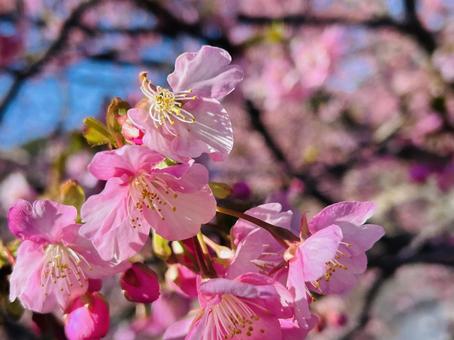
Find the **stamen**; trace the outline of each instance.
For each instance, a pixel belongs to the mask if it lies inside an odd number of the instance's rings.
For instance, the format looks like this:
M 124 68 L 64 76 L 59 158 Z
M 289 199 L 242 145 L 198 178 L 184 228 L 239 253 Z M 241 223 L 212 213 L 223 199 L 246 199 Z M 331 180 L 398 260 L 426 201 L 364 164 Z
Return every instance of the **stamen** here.
M 45 263 L 41 273 L 41 285 L 45 290 L 45 296 L 49 294 L 51 284 L 63 283 L 59 290 L 70 296 L 74 281 L 77 281 L 81 288 L 88 280 L 81 266 L 85 265 L 90 271 L 92 267 L 84 257 L 69 247 L 57 243 L 47 246 L 45 253 Z
M 219 303 L 207 310 L 208 316 L 208 323 L 204 335 L 204 340 L 207 339 L 221 340 L 230 339 L 241 334 L 248 336 L 251 336 L 254 329 L 255 322 L 259 320 L 258 315 L 254 312 L 250 306 L 235 296 L 230 294 L 223 294 Z M 214 330 L 215 335 L 209 332 Z M 263 333 L 262 330 L 261 328 L 260 332 Z
M 164 180 L 145 174 L 141 174 L 133 179 L 129 193 L 127 208 L 131 224 L 134 229 L 142 227 L 141 220 L 141 216 L 145 209 L 153 210 L 164 221 L 165 217 L 162 212 L 164 208 L 168 208 L 172 212 L 176 212 L 177 208 L 173 201 L 178 200 L 178 194 L 166 184 Z M 130 207 L 134 207 L 134 211 L 130 211 Z
M 155 126 L 157 128 L 162 126 L 168 132 L 173 135 L 176 133 L 170 127 L 174 125 L 178 121 L 185 123 L 192 124 L 196 122 L 194 115 L 185 109 L 183 107 L 184 102 L 187 101 L 196 99 L 196 96 L 189 96 L 192 90 L 173 92 L 167 89 L 157 86 L 152 85 L 144 75 L 143 75 L 140 90 L 149 101 L 149 106 L 148 110 L 150 118 L 152 119 Z

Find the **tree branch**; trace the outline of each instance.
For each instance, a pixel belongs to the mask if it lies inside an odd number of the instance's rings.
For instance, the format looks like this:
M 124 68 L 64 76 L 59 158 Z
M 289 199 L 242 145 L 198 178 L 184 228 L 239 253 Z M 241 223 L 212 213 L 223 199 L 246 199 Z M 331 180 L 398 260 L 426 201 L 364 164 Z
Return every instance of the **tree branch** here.
M 317 180 L 307 173 L 296 173 L 278 144 L 277 144 L 265 125 L 262 120 L 261 112 L 250 100 L 246 100 L 245 103 L 252 127 L 262 136 L 266 145 L 276 160 L 282 164 L 286 173 L 293 177 L 296 177 L 300 179 L 304 182 L 306 192 L 316 198 L 322 203 L 326 205 L 332 204 L 333 200 L 319 189 L 317 185 Z
M 403 22 L 396 21 L 390 17 L 386 16 L 364 20 L 360 20 L 338 17 L 317 17 L 306 15 L 290 15 L 277 18 L 262 16 L 248 16 L 240 14 L 238 17 L 240 23 L 254 25 L 268 25 L 274 23 L 280 23 L 292 26 L 324 26 L 333 25 L 356 26 L 363 27 L 369 29 L 383 29 L 381 28 L 391 29 L 397 32 L 410 36 L 430 55 L 436 48 L 436 37 L 430 32 L 425 29 L 419 20 L 416 13 L 416 0 L 404 0 L 405 18 Z
M 45 64 L 46 64 L 56 56 L 65 46 L 69 38 L 71 30 L 76 26 L 80 19 L 87 10 L 103 1 L 101 0 L 92 0 L 83 2 L 77 7 L 73 11 L 65 22 L 58 36 L 41 57 L 24 69 L 16 72 L 15 75 L 14 80 L 0 104 L 0 123 L 2 120 L 10 104 L 15 98 L 26 80 L 27 79 L 39 73 Z

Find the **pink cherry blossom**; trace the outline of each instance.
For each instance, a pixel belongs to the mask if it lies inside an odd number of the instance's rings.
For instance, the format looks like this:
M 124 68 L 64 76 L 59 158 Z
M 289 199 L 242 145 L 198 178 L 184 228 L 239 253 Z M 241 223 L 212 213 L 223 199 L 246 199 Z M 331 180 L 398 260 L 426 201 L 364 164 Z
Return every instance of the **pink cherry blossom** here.
M 164 336 L 164 339 L 175 339 L 177 333 L 185 333 L 188 327 L 187 334 L 185 339 L 190 340 L 241 339 L 247 338 L 255 340 L 262 339 L 270 339 L 277 340 L 282 338 L 279 322 L 279 318 L 287 318 L 291 316 L 291 310 L 281 302 L 280 296 L 274 285 L 274 280 L 263 275 L 252 273 L 246 273 L 232 280 L 223 278 L 211 279 L 200 284 L 199 289 L 199 296 L 200 310 L 190 323 L 187 319 L 175 324 L 169 328 Z
M 306 332 L 315 324 L 314 317 L 309 308 L 311 298 L 308 286 L 311 282 L 315 283 L 336 265 L 335 258 L 337 249 L 342 239 L 341 229 L 335 225 L 330 226 L 325 229 L 315 233 L 306 239 L 294 243 L 287 249 L 266 231 L 260 228 L 240 219 L 232 228 L 232 238 L 237 247 L 235 255 L 227 271 L 227 277 L 233 277 L 245 272 L 255 272 L 272 276 L 284 284 L 291 291 L 294 310 L 294 316 L 301 331 Z M 268 203 L 249 210 L 246 213 L 276 226 L 290 230 L 293 215 L 291 211 L 281 212 L 282 206 L 278 203 Z
M 200 229 L 201 224 L 210 221 L 215 213 L 216 203 L 208 184 L 208 172 L 201 164 L 187 163 L 162 168 L 164 157 L 156 152 L 144 147 L 135 145 L 126 145 L 119 149 L 97 153 L 88 167 L 89 171 L 98 179 L 107 180 L 106 186 L 102 192 L 87 199 L 81 210 L 82 219 L 85 223 L 81 229 L 81 233 L 90 239 L 103 259 L 121 261 L 136 254 L 144 245 L 152 228 L 168 240 L 180 240 L 194 236 Z
M 242 80 L 243 74 L 239 66 L 231 65 L 231 57 L 226 50 L 210 46 L 204 46 L 197 52 L 190 52 L 182 54 L 176 59 L 174 72 L 167 77 L 171 90 L 158 86 L 153 85 L 144 77 L 140 88 L 146 99 L 137 107 L 129 110 L 128 115 L 132 122 L 145 132 L 143 139 L 145 145 L 175 160 L 185 160 L 198 157 L 203 153 L 210 154 L 213 159 L 222 160 L 229 154 L 233 146 L 233 134 L 230 119 L 226 111 L 219 101 L 235 89 L 236 84 Z
M 17 257 L 10 280 L 10 300 L 14 301 L 18 297 L 23 305 L 28 309 L 38 312 L 47 313 L 55 310 L 59 307 L 63 311 L 71 300 L 83 294 L 88 290 L 89 278 L 100 278 L 124 270 L 129 265 L 125 263 L 115 266 L 101 259 L 89 241 L 79 235 L 80 225 L 75 223 L 77 212 L 74 207 L 64 205 L 48 200 L 36 201 L 32 204 L 24 200 L 19 200 L 10 210 L 8 216 L 9 229 L 22 241 L 17 251 Z
M 101 294 L 97 292 L 89 293 L 75 299 L 68 308 L 66 312 L 65 323 L 65 334 L 69 340 L 81 340 L 98 339 L 105 336 L 108 331 L 110 322 L 109 319 L 109 309 L 108 305 Z
M 319 286 L 317 290 L 324 293 L 342 293 L 351 289 L 356 283 L 360 274 L 364 273 L 367 267 L 367 258 L 365 252 L 369 249 L 384 235 L 384 231 L 383 227 L 372 224 L 364 224 L 373 214 L 375 207 L 373 203 L 369 202 L 355 202 L 341 202 L 328 206 L 315 216 L 312 219 L 309 223 L 309 229 L 311 233 L 317 233 L 334 225 L 338 226 L 342 231 L 343 238 L 336 253 L 336 258 L 329 270 L 323 279 L 319 281 Z
M 122 275 L 120 281 L 120 285 L 126 298 L 132 302 L 147 303 L 152 303 L 160 296 L 160 288 L 158 278 L 155 272 L 145 265 L 141 263 L 135 263 L 126 271 Z
M 301 81 L 304 86 L 311 89 L 320 87 L 327 79 L 341 53 L 343 29 L 335 26 L 324 30 L 323 34 L 317 39 L 302 39 L 293 41 L 291 47 L 292 56 L 297 67 L 301 74 Z

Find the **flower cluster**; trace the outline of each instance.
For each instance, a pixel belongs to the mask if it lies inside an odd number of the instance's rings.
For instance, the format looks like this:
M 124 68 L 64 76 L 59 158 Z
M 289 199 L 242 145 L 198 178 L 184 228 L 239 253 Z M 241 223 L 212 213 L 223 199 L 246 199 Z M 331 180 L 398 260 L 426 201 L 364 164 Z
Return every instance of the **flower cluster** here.
M 154 85 L 143 72 L 140 76 L 140 89 L 144 97 L 132 108 L 127 106 L 107 119 L 107 128 L 114 125 L 117 133 L 108 137 L 111 150 L 97 152 L 88 166 L 88 171 L 99 180 L 106 181 L 104 189 L 86 200 L 77 211 L 75 207 L 47 199 L 31 202 L 18 200 L 10 210 L 8 216 L 10 231 L 22 241 L 18 249 L 10 280 L 10 300 L 18 298 L 25 308 L 40 313 L 65 312 L 65 331 L 69 339 L 90 339 L 105 336 L 109 327 L 108 304 L 100 292 L 103 278 L 121 273 L 119 283 L 127 300 L 139 303 L 150 303 L 160 299 L 160 277 L 138 256 L 151 241 L 154 253 L 169 264 L 165 278 L 170 289 L 190 299 L 197 298 L 200 307 L 163 330 L 165 339 L 184 338 L 198 340 L 237 339 L 302 339 L 318 322 L 310 307 L 315 295 L 342 293 L 351 289 L 367 266 L 366 252 L 384 233 L 382 227 L 365 223 L 373 214 L 374 204 L 367 202 L 343 202 L 331 205 L 309 220 L 290 211 L 283 211 L 280 203 L 268 203 L 251 209 L 244 213 L 217 206 L 215 190 L 228 191 L 227 185 L 209 183 L 209 170 L 196 159 L 205 153 L 214 161 L 223 161 L 233 148 L 233 132 L 229 116 L 221 102 L 243 78 L 241 68 L 231 64 L 231 57 L 224 49 L 204 45 L 198 52 L 181 54 L 176 60 L 174 72 L 168 76 L 168 88 Z M 201 226 L 213 220 L 217 212 L 239 218 L 230 231 L 230 243 L 212 239 L 201 233 Z M 105 131 L 97 122 L 91 120 L 89 128 Z

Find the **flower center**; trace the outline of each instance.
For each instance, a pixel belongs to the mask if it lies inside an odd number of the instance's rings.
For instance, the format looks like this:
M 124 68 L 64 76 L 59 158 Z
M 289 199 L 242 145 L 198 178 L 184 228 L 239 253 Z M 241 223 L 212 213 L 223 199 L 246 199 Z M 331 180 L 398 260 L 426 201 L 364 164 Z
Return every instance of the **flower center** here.
M 156 128 L 163 126 L 171 134 L 175 135 L 175 132 L 170 129 L 168 125 L 172 126 L 177 121 L 190 124 L 195 123 L 196 120 L 193 114 L 186 110 L 183 106 L 185 101 L 194 100 L 196 96 L 189 96 L 192 90 L 173 92 L 163 87 L 152 85 L 145 76 L 143 77 L 140 89 L 149 102 L 148 112 Z
M 49 292 L 48 289 L 51 284 L 59 286 L 60 291 L 64 292 L 69 296 L 71 292 L 71 289 L 76 282 L 81 288 L 88 280 L 82 268 L 82 265 L 86 265 L 90 271 L 91 267 L 84 257 L 69 247 L 57 243 L 48 245 L 45 251 L 45 262 L 41 274 L 41 286 L 45 289 L 45 293 L 47 296 Z
M 162 220 L 166 220 L 163 214 L 163 209 L 167 209 L 168 211 L 175 212 L 176 210 L 176 206 L 173 202 L 178 198 L 178 194 L 167 185 L 165 181 L 158 177 L 151 178 L 151 176 L 147 174 L 141 174 L 132 179 L 130 194 L 130 198 L 136 211 L 134 212 L 128 211 L 132 227 L 137 228 L 142 226 L 140 218 L 137 213 L 142 214 L 145 208 L 155 211 Z M 128 204 L 128 209 L 132 205 Z
M 158 87 L 157 86 L 157 91 L 154 96 L 154 101 L 156 106 L 156 110 L 162 112 L 174 112 L 179 113 L 181 107 L 181 103 L 175 101 L 175 95 L 170 91 L 164 88 Z
M 208 335 L 213 328 L 215 329 L 216 339 L 222 340 L 229 339 L 241 334 L 248 336 L 251 336 L 254 330 L 254 325 L 259 319 L 256 313 L 252 310 L 250 306 L 234 295 L 228 294 L 223 294 L 219 303 L 208 309 L 209 317 L 209 322 L 206 331 Z M 260 329 L 261 334 L 265 332 L 265 329 Z

